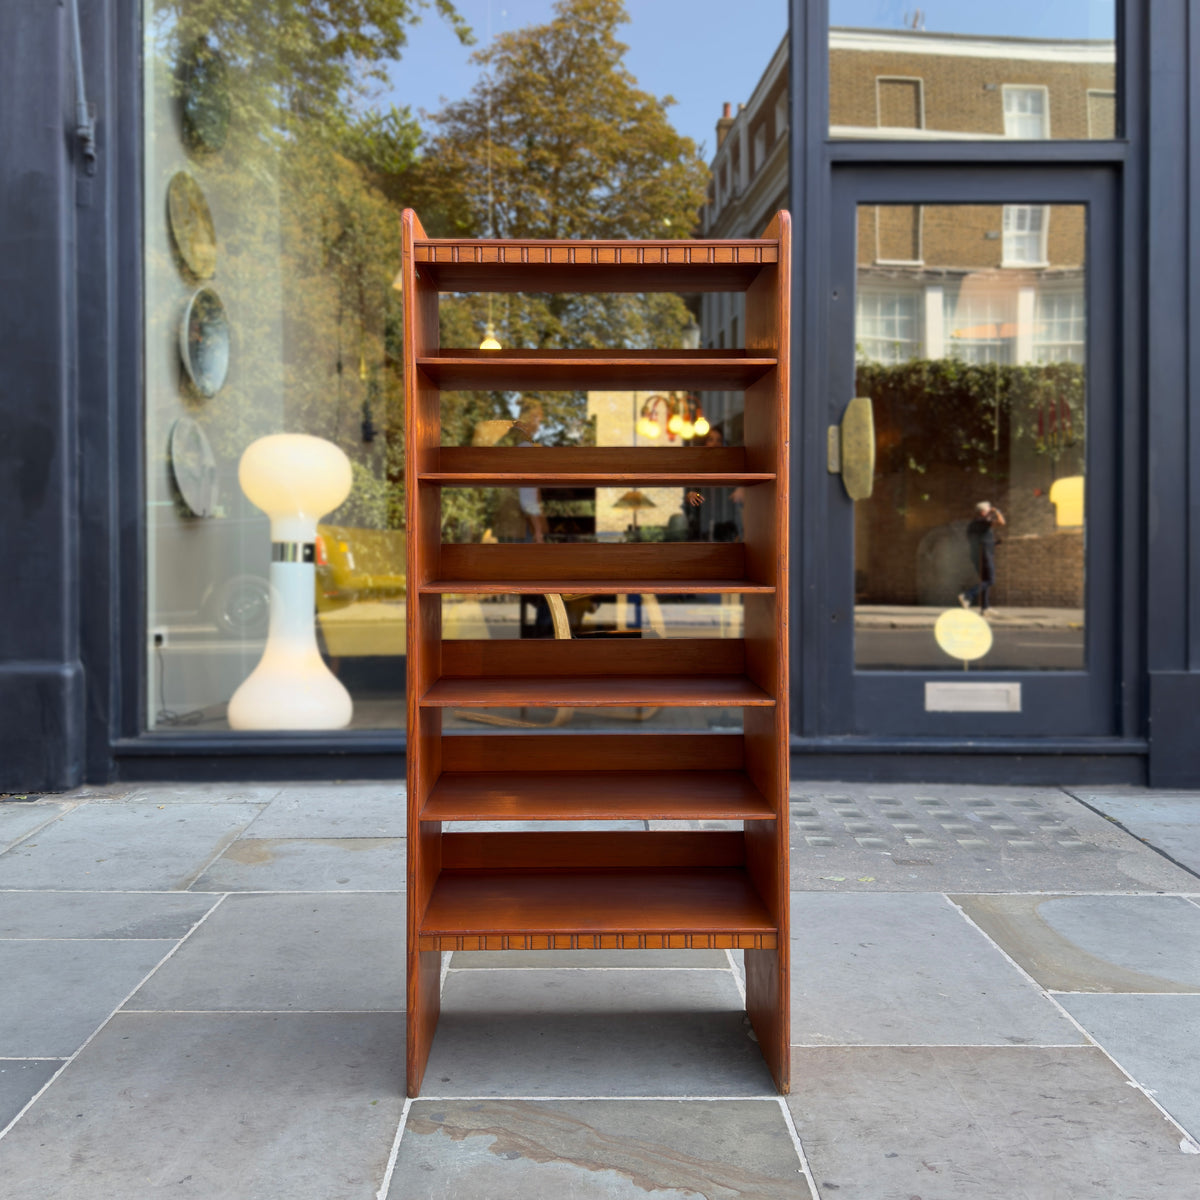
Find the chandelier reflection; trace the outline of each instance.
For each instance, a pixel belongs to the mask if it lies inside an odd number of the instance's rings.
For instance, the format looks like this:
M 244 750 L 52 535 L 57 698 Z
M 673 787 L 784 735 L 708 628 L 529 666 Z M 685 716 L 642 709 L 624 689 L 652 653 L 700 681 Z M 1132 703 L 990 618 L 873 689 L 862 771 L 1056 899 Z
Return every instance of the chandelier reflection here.
M 665 434 L 668 441 L 682 440 L 687 441 L 697 437 L 703 437 L 710 431 L 710 424 L 704 415 L 698 400 L 694 393 L 673 393 L 652 395 L 643 402 L 636 425 L 637 434 L 647 439 L 654 440 Z

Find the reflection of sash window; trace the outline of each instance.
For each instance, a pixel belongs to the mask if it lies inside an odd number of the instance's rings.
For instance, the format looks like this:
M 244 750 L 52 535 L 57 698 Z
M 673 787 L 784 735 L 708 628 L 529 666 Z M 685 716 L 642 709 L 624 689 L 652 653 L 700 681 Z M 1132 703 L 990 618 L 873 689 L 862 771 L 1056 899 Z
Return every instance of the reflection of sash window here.
M 1048 213 L 1045 206 L 1023 205 L 1005 205 L 1003 212 L 1003 261 L 1005 266 L 1022 265 L 1044 265 L 1046 261 L 1046 235 L 1048 224 Z

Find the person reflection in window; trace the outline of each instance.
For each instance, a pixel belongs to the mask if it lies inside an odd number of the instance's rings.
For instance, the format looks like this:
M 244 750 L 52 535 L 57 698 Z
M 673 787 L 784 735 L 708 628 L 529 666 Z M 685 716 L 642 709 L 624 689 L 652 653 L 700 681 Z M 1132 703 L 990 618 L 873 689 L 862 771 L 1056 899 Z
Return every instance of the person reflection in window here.
M 715 499 L 716 491 L 711 488 L 691 487 L 685 490 L 685 512 L 687 523 L 687 540 L 707 540 L 703 507 L 709 501 Z M 712 427 L 699 445 L 717 448 L 724 446 L 724 436 L 720 428 Z M 711 517 L 707 525 L 712 526 Z
M 522 402 L 520 414 L 499 444 L 524 447 L 536 445 L 534 438 L 543 419 L 543 406 L 536 397 L 526 396 Z M 528 528 L 527 539 L 537 543 L 545 543 L 548 530 L 548 521 L 542 509 L 539 489 L 535 487 L 523 487 L 518 489 L 519 508 Z
M 989 613 L 988 594 L 995 581 L 995 550 L 996 546 L 995 527 L 1003 527 L 1006 523 L 1003 514 L 988 501 L 981 501 L 976 506 L 975 515 L 968 525 L 967 534 L 972 563 L 979 577 L 979 582 L 958 595 L 959 603 L 967 609 L 978 599 L 981 616 Z

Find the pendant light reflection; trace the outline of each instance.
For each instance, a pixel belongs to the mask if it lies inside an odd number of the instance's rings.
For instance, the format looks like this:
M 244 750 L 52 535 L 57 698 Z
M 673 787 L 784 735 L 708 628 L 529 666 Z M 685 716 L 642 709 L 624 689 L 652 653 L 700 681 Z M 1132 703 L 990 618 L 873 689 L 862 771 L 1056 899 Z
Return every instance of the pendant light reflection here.
M 654 440 L 660 437 L 665 430 L 669 441 L 689 441 L 698 437 L 705 437 L 711 429 L 710 423 L 703 414 L 697 397 L 690 393 L 682 395 L 673 392 L 668 395 L 655 394 L 649 397 L 642 404 L 635 427 L 638 435 L 648 440 Z
M 493 323 L 489 321 L 486 326 L 485 331 L 485 337 L 481 342 L 479 348 L 481 350 L 493 351 L 502 349 L 501 343 L 497 340 Z

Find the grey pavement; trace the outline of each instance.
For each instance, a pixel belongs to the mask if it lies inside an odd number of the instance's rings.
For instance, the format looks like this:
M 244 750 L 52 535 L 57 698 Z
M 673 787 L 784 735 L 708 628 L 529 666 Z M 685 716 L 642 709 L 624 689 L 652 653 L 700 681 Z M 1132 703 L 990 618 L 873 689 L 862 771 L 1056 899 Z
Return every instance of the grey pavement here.
M 460 953 L 447 958 L 440 1020 L 420 1099 L 405 1099 L 404 795 L 400 784 L 116 785 L 0 803 L 0 1194 L 7 1200 L 140 1200 L 169 1195 L 187 1200 L 636 1200 L 1001 1200 L 1187 1200 L 1200 1194 L 1200 1077 L 1193 1066 L 1200 1019 L 1200 795 L 1131 789 L 819 784 L 792 782 L 792 1095 L 776 1096 L 744 1013 L 740 956 L 711 951 Z

